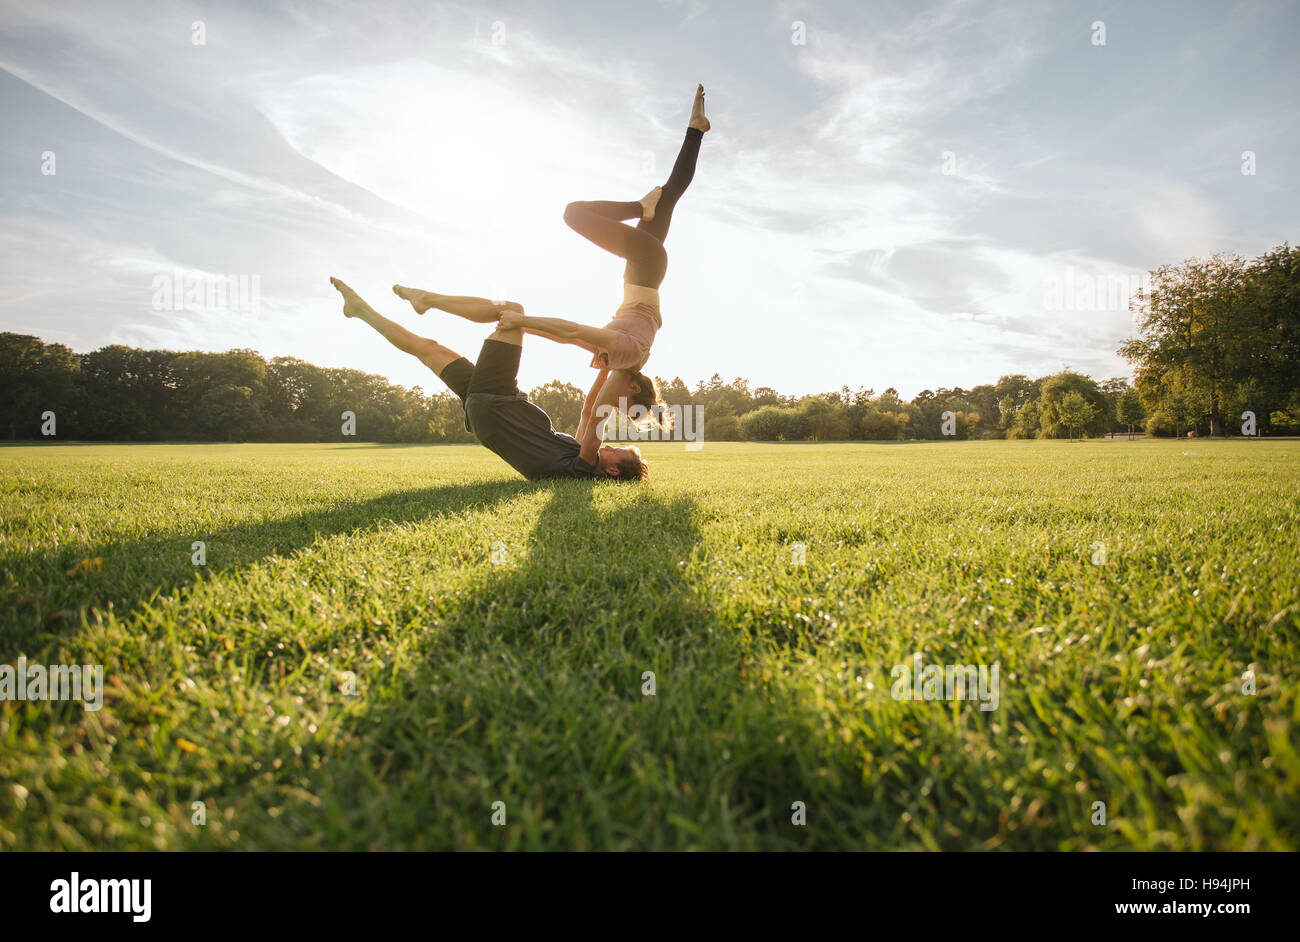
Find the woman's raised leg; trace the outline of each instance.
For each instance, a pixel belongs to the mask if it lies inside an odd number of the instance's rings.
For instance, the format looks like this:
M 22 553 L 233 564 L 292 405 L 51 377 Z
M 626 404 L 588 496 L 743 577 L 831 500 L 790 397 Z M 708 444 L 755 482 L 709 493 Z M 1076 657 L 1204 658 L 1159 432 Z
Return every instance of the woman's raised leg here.
M 696 163 L 702 139 L 702 132 L 689 128 L 670 177 L 659 189 L 660 195 L 652 219 L 643 219 L 636 225 L 638 230 L 653 236 L 662 243 L 666 238 L 675 206 L 693 178 Z
M 638 223 L 637 228 L 664 242 L 670 225 L 673 209 L 693 179 L 703 135 L 711 126 L 704 112 L 704 90 L 701 84 L 697 89 L 687 132 L 669 177 L 660 189 L 658 201 L 648 219 L 644 218 Z
M 676 204 L 692 181 L 703 135 L 711 127 L 704 111 L 704 90 L 702 84 L 697 90 L 686 135 L 669 177 L 662 187 L 655 187 L 642 200 L 633 202 L 589 201 L 571 203 L 566 208 L 564 217 L 567 224 L 592 242 L 626 260 L 624 283 L 658 289 L 666 273 L 667 255 L 663 245 Z M 635 228 L 625 225 L 624 220 L 639 219 Z
M 626 225 L 620 220 L 641 218 L 646 208 L 644 201 L 619 202 L 601 201 L 581 201 L 568 204 L 564 214 L 565 223 L 595 244 L 627 261 L 624 280 L 629 283 L 655 288 L 661 283 L 666 271 L 666 253 L 660 240 L 644 230 Z M 653 191 L 646 199 L 652 199 Z

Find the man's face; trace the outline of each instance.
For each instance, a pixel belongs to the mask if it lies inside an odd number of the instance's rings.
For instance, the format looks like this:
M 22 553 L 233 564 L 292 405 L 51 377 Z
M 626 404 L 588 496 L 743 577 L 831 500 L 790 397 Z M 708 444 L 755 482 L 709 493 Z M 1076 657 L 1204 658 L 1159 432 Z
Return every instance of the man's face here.
M 601 474 L 609 476 L 619 476 L 619 460 L 628 457 L 637 457 L 637 453 L 633 448 L 619 447 L 603 444 L 598 453 L 598 459 Z

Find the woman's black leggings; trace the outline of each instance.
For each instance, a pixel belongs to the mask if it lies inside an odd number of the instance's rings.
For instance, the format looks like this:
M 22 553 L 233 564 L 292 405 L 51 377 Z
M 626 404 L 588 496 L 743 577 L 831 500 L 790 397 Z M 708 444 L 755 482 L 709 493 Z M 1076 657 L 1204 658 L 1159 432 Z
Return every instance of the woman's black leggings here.
M 689 128 L 668 180 L 663 185 L 653 219 L 640 221 L 635 228 L 623 224 L 624 220 L 639 218 L 642 212 L 641 202 L 585 201 L 569 203 L 565 210 L 564 219 L 571 228 L 600 247 L 627 260 L 624 275 L 625 283 L 657 289 L 665 278 L 667 259 L 664 243 L 676 203 L 692 180 L 703 134 L 699 129 Z

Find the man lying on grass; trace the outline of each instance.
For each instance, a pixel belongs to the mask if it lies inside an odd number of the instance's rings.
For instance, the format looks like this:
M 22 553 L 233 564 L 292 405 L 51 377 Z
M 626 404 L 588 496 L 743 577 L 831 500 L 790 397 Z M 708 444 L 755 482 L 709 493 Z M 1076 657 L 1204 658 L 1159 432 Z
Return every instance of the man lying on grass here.
M 548 415 L 517 388 L 523 329 L 497 327 L 484 342 L 476 364 L 435 341 L 414 334 L 379 314 L 338 278 L 329 279 L 344 298 L 344 316 L 362 319 L 400 350 L 414 356 L 436 373 L 463 402 L 467 427 L 487 447 L 528 479 L 561 478 L 596 478 L 647 482 L 649 469 L 636 447 L 616 447 L 601 443 L 592 407 L 609 373 L 602 369 L 585 400 L 576 437 L 556 431 Z M 438 295 L 431 305 L 479 323 L 496 323 L 506 303 L 473 297 Z M 508 308 L 523 310 L 515 303 Z

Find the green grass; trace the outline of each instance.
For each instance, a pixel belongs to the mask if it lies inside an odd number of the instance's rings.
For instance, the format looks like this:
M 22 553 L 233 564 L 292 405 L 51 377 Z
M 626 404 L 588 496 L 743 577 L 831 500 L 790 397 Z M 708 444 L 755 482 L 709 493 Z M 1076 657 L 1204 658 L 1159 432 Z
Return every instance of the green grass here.
M 1299 849 L 1300 444 L 1100 441 L 910 444 L 650 446 L 652 485 L 526 484 L 481 447 L 275 446 L 0 447 L 0 663 L 103 663 L 108 695 L 99 713 L 70 702 L 0 702 L 0 849 L 381 848 L 770 849 Z M 919 650 L 927 663 L 1000 664 L 1000 705 L 892 700 L 890 670 Z M 207 566 L 191 564 L 191 541 L 207 542 Z M 193 801 L 207 803 L 207 825 L 191 824 Z M 806 803 L 807 826 L 791 824 L 792 802 Z M 1107 826 L 1090 823 L 1095 801 L 1107 803 Z M 806 543 L 806 566 L 791 566 L 793 542 Z M 657 695 L 642 695 L 643 671 L 656 673 Z M 341 692 L 346 670 L 356 673 L 356 697 Z M 496 801 L 505 802 L 507 826 L 490 821 Z M 1094 542 L 1106 543 L 1106 564 L 1093 566 Z M 1256 695 L 1241 692 L 1246 670 L 1255 671 Z M 494 542 L 505 543 L 506 562 L 490 562 Z

